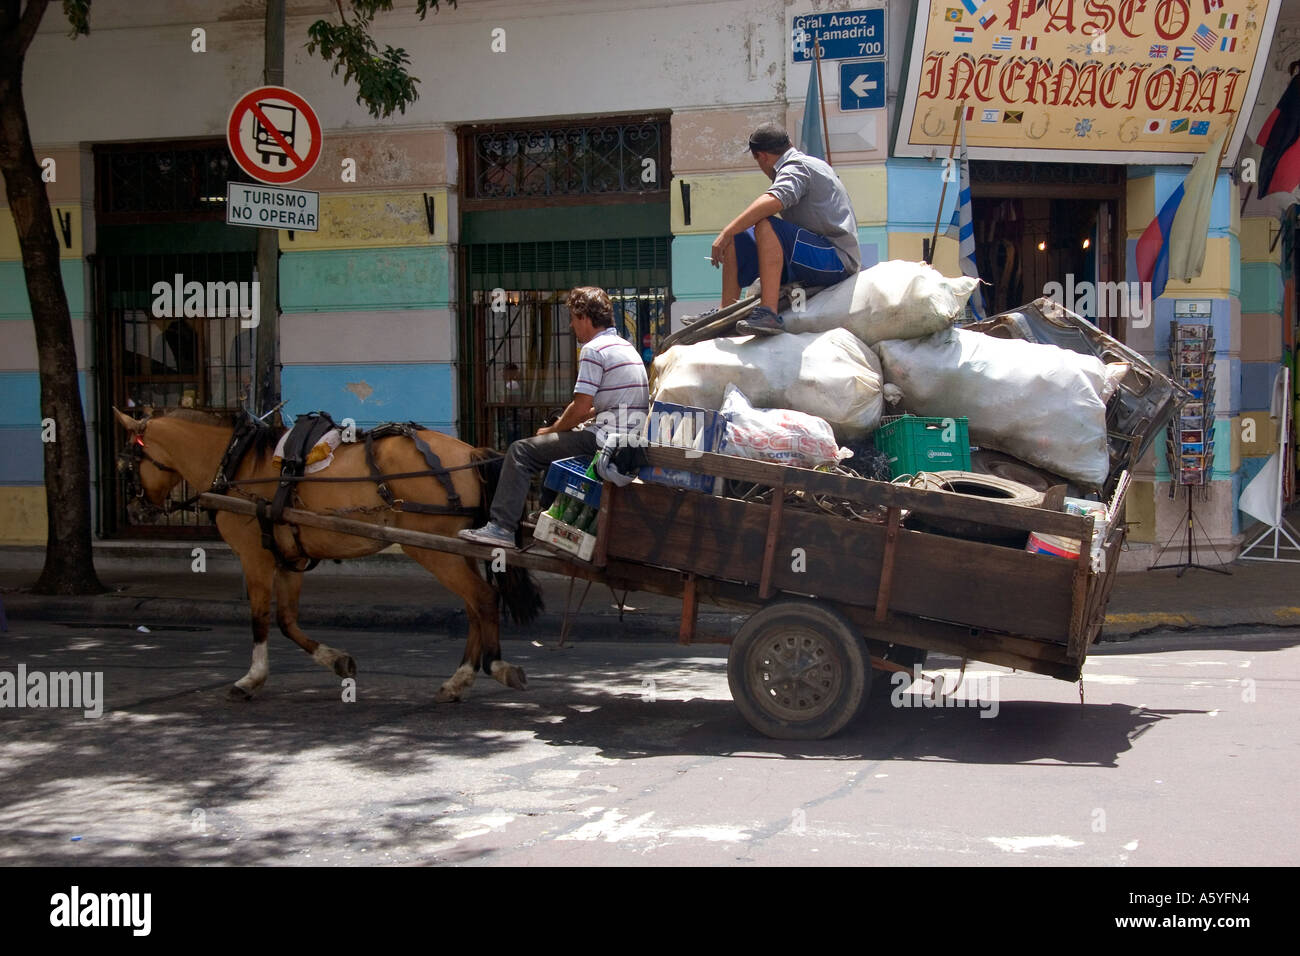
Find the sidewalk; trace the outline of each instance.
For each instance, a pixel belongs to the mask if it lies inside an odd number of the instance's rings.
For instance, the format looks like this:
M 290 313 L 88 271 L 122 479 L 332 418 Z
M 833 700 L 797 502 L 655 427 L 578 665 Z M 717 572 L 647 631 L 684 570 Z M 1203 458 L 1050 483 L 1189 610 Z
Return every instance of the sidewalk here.
M 126 625 L 215 626 L 248 623 L 248 609 L 238 564 L 223 541 L 195 542 L 95 543 L 96 567 L 109 593 L 91 597 L 43 597 L 27 592 L 43 565 L 42 547 L 0 547 L 0 598 L 11 621 L 38 620 L 89 621 Z M 1225 566 L 1232 575 L 1192 569 L 1179 578 L 1174 570 L 1119 574 L 1116 580 L 1101 641 L 1127 640 L 1156 630 L 1300 625 L 1300 565 L 1250 561 Z M 303 628 L 327 627 L 465 631 L 465 613 L 459 600 L 398 551 L 337 564 L 327 561 L 306 576 L 300 612 Z M 592 636 L 676 641 L 681 606 L 677 599 L 642 593 L 627 595 L 628 609 L 621 616 L 608 586 L 594 583 L 572 625 L 574 639 Z M 570 581 L 557 575 L 536 574 L 545 595 L 546 611 L 530 628 L 511 628 L 514 636 L 552 640 L 559 634 Z M 734 634 L 746 615 L 703 603 L 697 620 L 700 640 Z M 206 571 L 192 571 L 191 549 L 198 545 L 206 550 Z M 575 607 L 586 583 L 578 581 L 573 586 L 572 601 Z

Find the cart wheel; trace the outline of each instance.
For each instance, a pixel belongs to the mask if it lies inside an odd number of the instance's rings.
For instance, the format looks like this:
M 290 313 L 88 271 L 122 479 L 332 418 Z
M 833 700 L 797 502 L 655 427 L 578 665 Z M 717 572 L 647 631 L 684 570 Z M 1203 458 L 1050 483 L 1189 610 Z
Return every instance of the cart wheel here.
M 840 614 L 820 604 L 801 600 L 782 600 L 766 606 L 748 619 L 731 645 L 728 663 L 728 678 L 732 696 L 740 712 L 753 727 L 769 737 L 781 739 L 821 739 L 835 734 L 853 719 L 861 709 L 869 688 L 864 643 Z

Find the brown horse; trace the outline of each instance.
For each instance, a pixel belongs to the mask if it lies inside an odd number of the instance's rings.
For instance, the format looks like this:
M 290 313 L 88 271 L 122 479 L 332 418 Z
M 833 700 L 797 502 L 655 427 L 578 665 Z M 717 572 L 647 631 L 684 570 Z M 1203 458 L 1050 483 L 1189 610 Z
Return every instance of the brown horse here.
M 482 577 L 474 560 L 463 556 L 403 545 L 402 549 L 465 602 L 470 630 L 462 663 L 435 696 L 439 702 L 461 700 L 480 669 L 511 689 L 527 689 L 524 670 L 501 659 L 499 636 L 499 602 L 507 605 L 516 621 L 527 622 L 541 609 L 540 591 L 525 570 L 517 568 L 495 575 L 495 586 Z M 251 605 L 253 652 L 250 670 L 227 691 L 231 699 L 250 700 L 269 674 L 267 641 L 273 593 L 279 630 L 320 663 L 342 677 L 354 677 L 357 668 L 352 656 L 308 638 L 297 623 L 302 574 L 281 569 L 263 544 L 257 518 L 222 511 L 216 514 L 216 528 L 241 561 Z M 209 489 L 235 429 L 201 412 L 183 409 L 138 421 L 114 409 L 119 421 L 139 448 L 137 467 L 143 496 L 158 510 L 182 478 L 194 489 Z M 449 536 L 476 523 L 473 515 L 411 513 L 389 509 L 371 481 L 336 483 L 300 482 L 290 506 L 379 524 Z M 476 449 L 447 435 L 427 430 L 418 432 L 448 470 L 462 504 L 475 509 L 491 501 L 491 488 L 483 489 L 483 460 L 496 454 L 489 449 Z M 282 524 L 275 527 L 275 540 L 284 556 L 341 559 L 370 555 L 388 546 L 382 541 L 307 527 L 294 529 Z M 375 462 L 383 474 L 427 471 L 428 465 L 410 439 L 397 435 L 374 441 Z M 271 457 L 282 429 L 263 429 L 232 477 L 237 481 L 280 474 Z M 445 506 L 449 498 L 435 477 L 396 478 L 387 482 L 395 499 Z M 370 476 L 363 444 L 344 442 L 322 477 Z M 232 495 L 271 497 L 275 482 L 233 488 Z

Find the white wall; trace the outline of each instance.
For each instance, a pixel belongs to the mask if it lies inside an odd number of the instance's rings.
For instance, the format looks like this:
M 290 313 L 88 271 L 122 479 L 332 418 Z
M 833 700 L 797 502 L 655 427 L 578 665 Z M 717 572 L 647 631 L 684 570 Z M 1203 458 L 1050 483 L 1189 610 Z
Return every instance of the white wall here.
M 406 48 L 420 81 L 420 99 L 410 110 L 383 123 L 387 127 L 425 127 L 470 121 L 592 113 L 765 104 L 786 98 L 790 12 L 782 0 L 653 3 L 642 0 L 464 0 L 459 9 L 432 14 L 422 23 L 412 14 L 381 15 L 374 31 L 377 42 Z M 261 83 L 262 47 L 261 0 L 162 3 L 158 0 L 101 0 L 92 7 L 91 35 L 69 41 L 60 9 L 53 4 L 29 53 L 25 77 L 26 99 L 34 140 L 44 145 L 223 135 L 229 109 L 241 93 Z M 376 124 L 325 64 L 305 51 L 307 25 L 319 16 L 338 16 L 333 3 L 289 1 L 285 83 L 314 104 L 327 131 Z M 190 31 L 196 26 L 207 30 L 207 53 L 192 53 Z M 492 29 L 506 30 L 506 53 L 491 53 Z M 821 3 L 799 3 L 799 11 L 817 9 Z M 792 95 L 801 102 L 803 86 Z

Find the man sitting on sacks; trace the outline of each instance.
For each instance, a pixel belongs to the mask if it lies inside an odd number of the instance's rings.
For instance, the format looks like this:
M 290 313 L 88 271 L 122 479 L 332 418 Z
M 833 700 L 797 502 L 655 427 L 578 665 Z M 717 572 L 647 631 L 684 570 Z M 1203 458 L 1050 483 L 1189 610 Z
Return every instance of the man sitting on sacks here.
M 611 435 L 617 442 L 644 421 L 649 409 L 647 370 L 638 351 L 613 330 L 613 308 L 608 294 L 596 287 L 575 287 L 567 297 L 571 327 L 581 349 L 573 399 L 554 425 L 541 427 L 536 436 L 511 443 L 490 509 L 491 520 L 481 528 L 460 530 L 459 537 L 488 546 L 512 548 L 532 477 L 555 461 L 576 456 L 594 457 Z
M 777 309 L 781 283 L 795 281 L 817 286 L 831 286 L 859 272 L 862 263 L 854 209 L 843 185 L 828 163 L 794 149 L 784 128 L 770 122 L 757 128 L 748 140 L 752 157 L 773 184 L 718 234 L 711 247 L 711 263 L 723 267 L 721 308 L 737 302 L 741 288 L 761 279 L 761 303 L 736 329 L 743 334 L 774 334 L 784 331 Z

